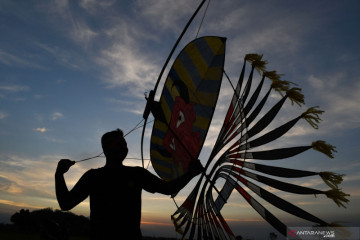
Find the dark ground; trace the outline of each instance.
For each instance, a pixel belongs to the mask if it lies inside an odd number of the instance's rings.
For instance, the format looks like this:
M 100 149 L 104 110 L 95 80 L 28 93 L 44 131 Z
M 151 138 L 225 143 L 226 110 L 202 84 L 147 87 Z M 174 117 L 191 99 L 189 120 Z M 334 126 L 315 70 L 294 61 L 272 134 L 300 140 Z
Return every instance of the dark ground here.
M 10 220 L 12 224 L 0 224 L 0 240 L 43 240 L 47 239 L 56 240 L 84 240 L 89 239 L 90 225 L 89 219 L 86 217 L 77 215 L 70 212 L 64 212 L 59 210 L 55 210 L 48 208 L 31 211 L 22 209 L 11 216 Z M 176 238 L 150 237 L 143 236 L 143 240 L 173 240 Z

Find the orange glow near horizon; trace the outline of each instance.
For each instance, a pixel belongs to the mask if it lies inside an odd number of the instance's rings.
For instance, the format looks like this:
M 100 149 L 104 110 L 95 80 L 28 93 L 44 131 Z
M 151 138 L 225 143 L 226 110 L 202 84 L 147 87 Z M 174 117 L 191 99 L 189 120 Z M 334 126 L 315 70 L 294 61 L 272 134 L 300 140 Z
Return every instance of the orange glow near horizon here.
M 143 221 L 141 221 L 142 226 L 143 224 L 146 225 L 151 225 L 166 226 L 173 226 L 173 224 L 161 222 L 144 221 Z
M 262 219 L 237 219 L 225 218 L 225 221 L 228 222 L 266 222 Z
M 45 208 L 41 206 L 37 206 L 25 203 L 15 202 L 10 200 L 6 200 L 0 199 L 0 204 L 3 204 L 15 207 L 24 208 L 38 209 Z

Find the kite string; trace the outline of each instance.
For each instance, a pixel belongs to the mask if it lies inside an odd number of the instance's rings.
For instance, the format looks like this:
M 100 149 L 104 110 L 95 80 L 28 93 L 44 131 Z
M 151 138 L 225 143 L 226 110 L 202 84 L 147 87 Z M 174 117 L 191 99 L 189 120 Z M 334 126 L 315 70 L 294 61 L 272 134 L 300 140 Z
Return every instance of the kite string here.
M 92 159 L 100 157 L 106 157 L 104 156 L 100 156 L 104 153 L 103 152 L 95 156 L 88 158 L 87 158 L 80 160 L 76 161 L 76 163 L 89 160 Z M 133 160 L 140 160 L 138 161 L 142 160 L 142 159 L 133 157 L 127 157 L 124 159 Z M 150 160 L 150 159 L 144 159 L 145 160 L 151 161 Z M 148 164 L 147 169 L 149 165 L 150 164 Z
M 129 132 L 124 135 L 124 138 L 138 128 L 140 124 L 145 120 L 143 118 L 139 123 L 135 125 L 136 126 L 129 131 Z
M 131 133 L 136 130 L 142 127 L 144 125 L 140 125 L 144 120 L 143 118 L 140 122 L 135 125 L 135 127 L 134 127 L 128 132 L 124 135 L 124 138 Z M 102 157 L 101 155 L 105 152 L 101 152 L 101 153 L 95 156 L 83 159 L 76 161 L 74 162 L 77 163 L 89 160 L 100 157 Z M 136 159 L 134 158 L 127 158 L 130 159 Z M 146 160 L 148 160 L 147 158 Z
M 131 130 L 131 132 L 138 129 L 143 127 L 144 125 L 145 124 L 138 126 L 135 128 Z M 148 122 L 149 123 L 153 122 L 156 120 L 154 119 Z M 125 135 L 125 136 L 129 134 L 130 132 Z
M 242 96 L 240 100 L 240 98 L 236 93 L 236 91 L 229 77 L 224 69 L 223 71 L 234 92 L 237 96 L 238 100 L 242 101 Z M 244 167 L 245 163 L 247 159 L 246 158 L 248 148 L 246 148 L 244 152 L 244 157 L 242 162 L 243 162 L 242 166 L 240 167 L 241 171 Z M 242 124 L 246 124 L 246 123 L 246 119 L 243 119 L 241 120 Z M 240 139 L 244 138 L 243 137 L 243 131 L 241 131 L 240 135 Z M 247 147 L 248 139 L 249 138 L 246 138 L 245 140 L 245 144 Z M 244 109 L 243 109 L 240 104 L 239 106 L 241 110 L 239 111 L 243 112 Z M 230 174 L 228 174 L 226 180 L 227 183 L 229 176 L 230 178 Z M 246 125 L 245 128 L 246 128 L 246 132 L 248 132 L 248 126 Z M 236 164 L 235 165 L 235 161 L 232 165 L 232 170 Z M 239 179 L 237 179 L 236 182 L 237 184 L 239 181 Z M 246 87 L 245 85 L 243 92 L 244 90 L 245 92 Z M 237 153 L 238 153 L 242 150 L 239 149 Z M 242 95 L 243 97 L 244 93 L 244 91 Z M 240 146 L 240 143 L 239 144 Z
M 235 94 L 236 90 L 227 73 L 224 68 L 223 71 L 223 72 L 231 87 Z
M 101 153 L 95 156 L 87 158 L 80 160 L 74 162 L 77 163 L 89 160 L 100 157 L 102 157 L 100 156 L 104 153 L 102 151 Z
M 205 17 L 209 6 L 210 4 L 210 0 L 209 0 L 206 8 L 203 15 L 199 26 L 196 34 L 195 39 L 197 38 L 203 23 Z

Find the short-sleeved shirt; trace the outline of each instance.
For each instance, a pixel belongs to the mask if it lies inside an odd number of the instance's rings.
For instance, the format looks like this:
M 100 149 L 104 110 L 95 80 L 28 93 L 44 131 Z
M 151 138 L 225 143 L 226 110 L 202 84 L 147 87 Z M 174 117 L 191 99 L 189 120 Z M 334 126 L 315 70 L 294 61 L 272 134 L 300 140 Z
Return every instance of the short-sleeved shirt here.
M 84 189 L 90 197 L 90 205 L 91 239 L 123 239 L 126 235 L 128 239 L 141 239 L 140 220 L 141 222 L 141 195 L 142 189 L 152 193 L 157 192 L 157 187 L 162 180 L 141 167 L 132 167 L 123 166 L 115 168 L 105 167 L 97 169 L 91 169 L 84 174 L 74 188 L 78 188 L 84 194 Z

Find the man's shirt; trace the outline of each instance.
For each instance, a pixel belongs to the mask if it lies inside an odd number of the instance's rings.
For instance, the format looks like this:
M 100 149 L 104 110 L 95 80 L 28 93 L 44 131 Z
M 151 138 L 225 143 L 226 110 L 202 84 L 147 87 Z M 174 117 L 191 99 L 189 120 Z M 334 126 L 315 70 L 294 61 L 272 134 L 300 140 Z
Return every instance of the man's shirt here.
M 152 193 L 161 191 L 163 181 L 148 171 L 140 167 L 132 167 L 122 166 L 114 168 L 106 167 L 95 169 L 91 169 L 85 173 L 71 191 L 77 196 L 78 200 L 82 201 L 88 196 L 90 196 L 90 209 L 91 235 L 92 239 L 122 239 L 122 237 L 127 237 L 127 239 L 141 239 L 140 220 L 141 222 L 141 195 L 142 189 Z

